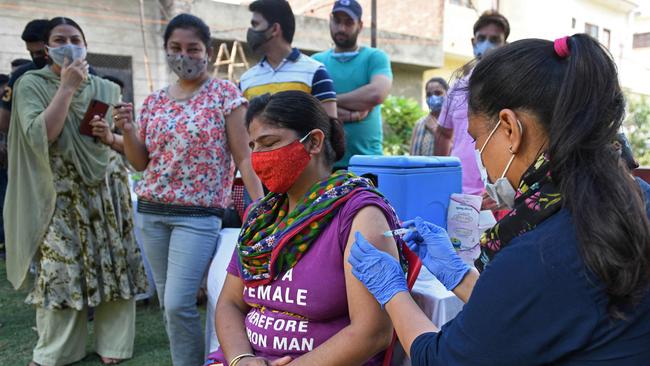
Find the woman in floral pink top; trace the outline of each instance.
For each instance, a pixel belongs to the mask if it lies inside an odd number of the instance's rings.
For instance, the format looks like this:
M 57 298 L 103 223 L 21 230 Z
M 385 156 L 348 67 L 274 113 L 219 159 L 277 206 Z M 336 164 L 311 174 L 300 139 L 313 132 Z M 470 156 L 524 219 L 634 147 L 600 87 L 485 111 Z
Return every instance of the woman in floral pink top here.
M 195 297 L 205 271 L 216 248 L 222 215 L 230 197 L 235 165 L 239 168 L 249 194 L 255 199 L 262 197 L 262 187 L 250 164 L 249 138 L 244 121 L 247 103 L 235 85 L 228 81 L 212 79 L 206 69 L 210 53 L 210 30 L 200 18 L 187 14 L 181 14 L 170 21 L 163 36 L 169 66 L 179 77 L 178 82 L 156 92 L 146 98 L 140 112 L 137 129 L 132 122 L 132 105 L 123 104 L 115 114 L 116 124 L 124 130 L 124 145 L 127 158 L 137 170 L 143 171 L 143 178 L 136 187 L 138 198 L 138 216 L 135 226 L 140 230 L 146 255 L 151 265 L 159 298 L 165 312 L 167 332 L 170 340 L 173 365 L 200 365 L 203 360 L 203 334 Z

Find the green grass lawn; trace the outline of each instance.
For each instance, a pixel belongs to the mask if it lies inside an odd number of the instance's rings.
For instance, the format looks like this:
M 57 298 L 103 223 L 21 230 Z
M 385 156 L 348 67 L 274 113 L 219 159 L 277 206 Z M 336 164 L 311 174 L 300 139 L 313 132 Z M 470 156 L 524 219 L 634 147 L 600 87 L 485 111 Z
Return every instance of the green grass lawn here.
M 35 327 L 35 313 L 34 308 L 24 303 L 27 291 L 15 291 L 6 278 L 6 266 L 4 260 L 0 260 L 0 366 L 16 366 L 27 365 L 31 359 L 33 349 L 37 340 L 37 334 L 33 327 Z M 163 323 L 161 311 L 156 302 L 149 305 L 138 304 L 136 319 L 136 334 L 133 358 L 119 365 L 152 365 L 171 365 L 171 360 L 168 342 Z M 90 331 L 87 352 L 88 356 L 76 365 L 101 365 L 99 358 L 94 352 L 94 339 L 91 322 L 89 326 Z M 201 311 L 203 320 L 205 315 L 204 307 Z

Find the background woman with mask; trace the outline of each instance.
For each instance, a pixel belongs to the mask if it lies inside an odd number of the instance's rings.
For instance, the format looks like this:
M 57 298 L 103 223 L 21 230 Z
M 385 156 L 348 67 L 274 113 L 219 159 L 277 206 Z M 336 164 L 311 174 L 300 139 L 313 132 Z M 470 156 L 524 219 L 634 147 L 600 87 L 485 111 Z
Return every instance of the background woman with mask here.
M 132 106 L 124 103 L 114 116 L 118 127 L 123 128 L 125 151 L 128 159 L 135 169 L 145 172 L 135 190 L 138 195 L 138 218 L 136 225 L 142 234 L 144 249 L 151 266 L 160 302 L 164 308 L 167 332 L 170 340 L 173 365 L 200 365 L 204 359 L 203 333 L 196 302 L 196 294 L 208 265 L 215 251 L 223 212 L 229 201 L 234 177 L 234 162 L 240 170 L 248 192 L 255 200 L 262 196 L 262 187 L 251 167 L 249 157 L 248 136 L 244 122 L 246 101 L 232 82 L 211 78 L 207 66 L 211 53 L 209 28 L 201 19 L 189 14 L 181 14 L 170 20 L 164 34 L 164 44 L 170 69 L 179 77 L 177 82 L 152 94 L 146 98 L 140 112 L 137 131 L 132 122 Z
M 398 258 L 398 248 L 393 238 L 382 237 L 382 233 L 399 225 L 392 209 L 367 180 L 346 171 L 331 172 L 332 165 L 344 154 L 345 144 L 342 125 L 336 120 L 330 120 L 320 101 L 308 94 L 296 90 L 253 98 L 247 116 L 251 138 L 253 167 L 271 193 L 250 208 L 240 235 L 217 306 L 216 329 L 222 349 L 211 355 L 212 365 L 227 362 L 230 366 L 259 365 L 283 365 L 290 361 L 292 365 L 379 365 L 391 337 L 389 320 L 372 296 L 352 274 L 346 261 L 355 231 L 370 236 L 379 249 L 387 252 L 391 258 Z
M 478 63 L 469 81 L 470 133 L 482 149 L 478 154 L 479 166 L 485 166 L 493 197 L 511 206 L 512 211 L 481 238 L 482 254 L 478 264 L 485 269 L 480 275 L 462 263 L 454 251 L 444 230 L 419 219 L 415 221 L 416 232 L 406 239 L 419 253 L 424 265 L 447 287 L 467 303 L 459 315 L 440 329 L 426 318 L 407 294 L 397 261 L 376 250 L 362 238 L 353 246 L 351 257 L 354 272 L 386 307 L 405 349 L 409 351 L 414 365 L 492 365 L 575 364 L 642 365 L 650 359 L 650 225 L 648 221 L 650 186 L 631 176 L 613 143 L 623 120 L 625 104 L 614 63 L 604 47 L 587 35 L 579 34 L 552 42 L 536 39 L 522 40 L 493 51 Z M 384 282 L 402 280 L 402 290 L 385 289 Z M 372 275 L 378 265 L 385 276 Z
M 63 17 L 50 20 L 46 38 L 50 66 L 26 73 L 16 84 L 9 135 L 9 182 L 4 212 L 8 249 L 7 268 L 9 281 L 17 288 L 23 284 L 32 259 L 36 266 L 36 280 L 26 302 L 36 306 L 36 322 L 39 338 L 33 353 L 33 365 L 60 365 L 74 363 L 84 358 L 87 333 L 87 308 L 95 307 L 94 323 L 96 350 L 104 363 L 111 364 L 132 356 L 135 327 L 135 295 L 146 290 L 146 278 L 140 253 L 134 239 L 131 205 L 125 167 L 118 156 L 110 147 L 119 148 L 117 141 L 98 140 L 79 134 L 79 126 L 92 99 L 113 105 L 119 101 L 119 87 L 113 83 L 88 74 L 85 37 L 80 27 L 72 20 Z M 109 125 L 96 117 L 92 125 Z M 100 128 L 95 127 L 95 135 L 100 136 Z
M 427 82 L 425 86 L 426 99 L 429 110 L 428 114 L 417 121 L 413 129 L 411 144 L 410 155 L 417 156 L 434 156 L 434 147 L 435 133 L 438 126 L 438 118 L 449 87 L 446 81 L 442 78 L 438 77 L 434 77 Z

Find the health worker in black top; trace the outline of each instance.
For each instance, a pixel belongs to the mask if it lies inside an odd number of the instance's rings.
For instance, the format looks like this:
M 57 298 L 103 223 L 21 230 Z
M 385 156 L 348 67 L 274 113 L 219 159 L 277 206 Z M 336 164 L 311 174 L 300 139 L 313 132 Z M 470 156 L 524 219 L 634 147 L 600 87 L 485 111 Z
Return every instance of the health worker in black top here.
M 386 310 L 413 365 L 647 365 L 650 359 L 650 236 L 649 211 L 650 185 L 633 178 L 615 142 L 624 117 L 625 102 L 612 57 L 604 47 L 588 35 L 577 34 L 554 42 L 537 39 L 520 40 L 489 53 L 478 63 L 469 80 L 469 133 L 476 141 L 478 167 L 484 169 L 486 188 L 492 198 L 509 206 L 512 211 L 481 237 L 481 255 L 475 264 L 481 273 L 462 262 L 454 250 L 444 229 L 418 219 L 404 224 L 417 229 L 404 238 L 429 270 L 448 288 L 466 303 L 457 317 L 442 326 L 432 323 L 411 298 L 399 262 L 377 250 L 359 234 L 349 256 L 353 271 Z

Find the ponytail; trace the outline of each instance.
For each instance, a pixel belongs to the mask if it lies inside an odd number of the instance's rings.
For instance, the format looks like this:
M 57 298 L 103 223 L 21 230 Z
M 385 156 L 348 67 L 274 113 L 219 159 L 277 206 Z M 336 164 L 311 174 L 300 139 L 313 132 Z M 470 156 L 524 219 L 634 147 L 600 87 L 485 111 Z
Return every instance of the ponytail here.
M 625 102 L 618 80 L 616 67 L 609 54 L 597 41 L 585 34 L 577 34 L 564 40 L 568 46 L 557 53 L 553 42 L 536 39 L 521 40 L 491 52 L 478 63 L 471 76 L 469 104 L 471 112 L 494 118 L 503 109 L 521 109 L 532 112 L 540 122 L 548 137 L 551 174 L 561 193 L 564 207 L 570 211 L 576 228 L 579 249 L 587 267 L 604 285 L 609 301 L 610 316 L 621 318 L 626 307 L 635 304 L 647 290 L 650 282 L 650 225 L 642 191 L 622 163 L 612 143 L 623 121 Z
M 587 266 L 604 282 L 609 299 L 610 313 L 620 317 L 622 308 L 638 299 L 647 286 L 650 272 L 650 232 L 643 194 L 639 186 L 624 167 L 613 143 L 623 120 L 625 105 L 624 97 L 618 82 L 616 66 L 602 46 L 589 36 L 578 34 L 568 39 L 570 54 L 566 59 L 566 70 L 548 130 L 550 143 L 551 169 L 557 178 L 565 205 L 572 214 L 576 227 L 582 255 Z

